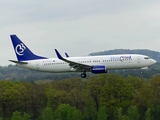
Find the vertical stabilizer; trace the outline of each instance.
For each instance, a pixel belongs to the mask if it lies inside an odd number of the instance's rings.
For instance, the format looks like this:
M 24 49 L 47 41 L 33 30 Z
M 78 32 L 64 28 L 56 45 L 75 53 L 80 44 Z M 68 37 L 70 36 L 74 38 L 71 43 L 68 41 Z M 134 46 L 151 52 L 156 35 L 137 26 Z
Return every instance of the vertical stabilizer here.
M 17 57 L 18 61 L 24 61 L 31 60 L 42 59 L 46 59 L 46 57 L 36 56 L 38 55 L 33 54 L 23 42 L 15 35 L 10 35 L 14 49 L 15 53 Z

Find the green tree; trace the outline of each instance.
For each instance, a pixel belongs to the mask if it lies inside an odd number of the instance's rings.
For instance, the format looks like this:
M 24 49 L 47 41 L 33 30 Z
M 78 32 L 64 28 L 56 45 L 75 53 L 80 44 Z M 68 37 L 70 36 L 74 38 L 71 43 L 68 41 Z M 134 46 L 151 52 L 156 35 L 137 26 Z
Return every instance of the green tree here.
M 68 112 L 67 119 L 68 120 L 81 120 L 82 116 L 81 117 L 81 112 L 74 107 L 71 107 Z
M 10 120 L 22 120 L 21 112 L 15 111 L 14 113 L 13 111 L 12 119 Z
M 83 108 L 83 91 L 86 90 L 86 82 L 78 78 L 72 78 L 71 81 L 72 88 L 69 93 L 66 99 L 67 99 L 69 103 L 71 106 L 75 106 L 77 109 L 82 110 Z
M 123 120 L 122 112 L 122 108 L 121 107 L 117 109 L 117 116 L 118 120 Z
M 49 86 L 48 87 L 46 90 L 46 94 L 45 92 L 47 99 L 47 106 L 52 108 L 53 111 L 60 105 L 65 103 L 66 101 L 67 92 L 64 90 L 52 88 L 53 87 Z
M 5 81 L 6 82 L 1 82 L 0 85 L 0 99 L 2 107 L 3 105 L 2 110 L 2 114 L 3 118 L 6 118 L 6 116 L 9 117 L 11 117 L 13 112 L 19 110 L 19 111 L 23 111 L 24 96 L 26 96 L 27 87 L 26 89 L 21 83 L 17 82 Z
M 137 91 L 136 89 L 136 93 L 133 100 L 135 105 L 138 107 L 142 115 L 142 118 L 145 118 L 145 113 L 148 107 L 149 106 L 150 106 L 152 99 L 155 99 L 151 97 L 153 96 L 153 93 L 151 92 L 151 88 L 149 83 L 145 82 L 144 81 L 142 85 Z
M 29 107 L 30 111 L 33 115 L 32 114 L 33 118 L 34 119 L 35 119 L 40 116 L 41 116 L 42 113 L 41 113 L 44 109 L 45 108 L 47 103 L 46 102 L 47 100 L 45 96 L 45 86 L 43 85 L 34 85 L 34 86 L 31 90 L 30 88 L 29 95 L 30 99 L 29 103 L 30 101 Z
M 108 109 L 107 113 L 108 117 L 107 116 L 108 120 L 116 120 L 117 118 L 117 107 L 111 106 L 108 108 Z
M 87 87 L 91 96 L 95 102 L 96 104 L 96 109 L 98 113 L 99 105 L 99 100 L 101 91 L 106 82 L 106 75 L 104 74 L 102 75 L 97 76 L 99 77 L 92 77 L 89 79 Z
M 150 83 L 151 88 L 150 92 L 151 90 L 151 96 L 152 94 L 151 99 L 153 104 L 160 104 L 160 98 L 159 100 L 160 94 L 160 76 L 155 76 L 151 78 Z
M 157 105 L 153 105 L 150 109 L 151 115 L 152 120 L 159 120 L 160 118 L 160 105 L 158 103 Z
M 122 120 L 130 120 L 130 118 L 126 115 L 125 114 L 122 118 Z
M 54 118 L 52 109 L 49 107 L 48 107 L 43 111 L 42 118 L 44 120 L 53 120 Z
M 100 98 L 100 103 L 104 105 L 106 105 L 106 107 L 114 106 L 115 107 L 120 107 L 124 108 L 124 111 L 128 109 L 127 108 L 131 105 L 132 100 L 134 96 L 134 91 L 133 86 L 129 83 L 126 82 L 125 78 L 123 78 L 123 77 L 119 75 L 110 74 L 108 75 L 106 80 L 107 80 L 105 85 L 104 86 L 101 91 Z
M 70 109 L 70 105 L 68 104 L 62 104 L 55 110 L 54 115 L 55 119 L 62 120 L 67 120 L 68 113 Z
M 127 114 L 130 120 L 139 120 L 140 115 L 136 106 L 133 106 L 129 107 L 129 108 L 127 112 Z
M 128 76 L 126 80 L 126 82 L 132 84 L 132 85 L 134 89 L 135 90 L 139 89 L 142 85 L 143 81 L 141 78 L 132 76 Z
M 145 114 L 145 120 L 151 120 L 151 115 L 150 108 L 148 108 Z
M 103 106 L 99 108 L 98 115 L 98 120 L 107 120 L 107 119 L 106 106 Z
M 23 119 L 21 120 L 30 120 L 31 116 L 29 114 L 25 113 L 23 115 Z
M 84 94 L 84 102 L 85 104 L 83 110 L 83 119 L 92 120 L 96 120 L 97 118 L 97 114 L 96 107 L 94 106 L 96 106 L 95 102 L 91 96 L 90 95 L 88 91 L 86 91 L 82 94 Z

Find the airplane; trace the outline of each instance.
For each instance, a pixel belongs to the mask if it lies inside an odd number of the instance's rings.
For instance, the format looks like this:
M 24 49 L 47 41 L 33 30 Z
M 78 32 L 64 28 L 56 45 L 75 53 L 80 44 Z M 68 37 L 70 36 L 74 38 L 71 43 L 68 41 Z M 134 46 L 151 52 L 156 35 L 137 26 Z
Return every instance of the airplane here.
M 82 78 L 86 78 L 86 72 L 89 72 L 97 74 L 103 73 L 107 73 L 109 69 L 110 70 L 127 69 L 146 69 L 150 66 L 156 63 L 157 62 L 153 59 L 152 59 L 145 55 L 135 54 L 125 54 L 111 55 L 95 56 L 75 57 L 69 57 L 66 53 L 66 57 L 62 57 L 60 53 L 59 53 L 57 49 L 55 49 L 56 54 L 58 58 L 49 58 L 36 55 L 30 51 L 28 47 L 15 35 L 10 35 L 14 49 L 16 55 L 18 60 L 8 60 L 10 61 L 17 64 L 17 66 L 30 69 L 39 71 L 55 73 L 72 72 L 81 72 L 81 76 Z

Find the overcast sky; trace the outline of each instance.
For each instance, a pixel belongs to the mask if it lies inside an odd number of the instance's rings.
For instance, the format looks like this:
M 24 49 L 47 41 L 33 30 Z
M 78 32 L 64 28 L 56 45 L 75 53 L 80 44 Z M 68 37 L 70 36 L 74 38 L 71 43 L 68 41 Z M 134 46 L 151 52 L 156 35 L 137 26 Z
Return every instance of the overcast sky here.
M 156 51 L 160 51 L 160 1 L 158 0 L 100 0 L 78 0 L 80 1 L 72 0 L 47 0 L 43 1 L 37 0 L 0 0 L 0 58 L 0 66 L 5 66 L 11 63 L 7 60 L 17 60 L 10 38 L 10 34 L 16 34 L 30 49 L 35 54 L 51 58 L 56 56 L 54 49 L 58 49 L 63 56 L 65 51 L 71 56 L 83 56 L 93 52 L 117 49 L 147 49 Z

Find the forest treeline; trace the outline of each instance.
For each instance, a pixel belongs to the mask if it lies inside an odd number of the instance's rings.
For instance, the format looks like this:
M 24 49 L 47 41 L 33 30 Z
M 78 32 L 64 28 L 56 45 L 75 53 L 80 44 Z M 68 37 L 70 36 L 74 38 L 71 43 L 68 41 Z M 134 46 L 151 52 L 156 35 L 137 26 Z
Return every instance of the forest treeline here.
M 160 76 L 154 76 L 147 80 L 143 78 L 135 77 L 132 76 L 124 77 L 122 75 L 108 74 L 101 74 L 101 75 L 88 78 L 88 79 L 73 78 L 69 79 L 64 79 L 59 81 L 51 80 L 40 80 L 33 83 L 24 81 L 18 82 L 20 81 L 2 80 L 0 82 L 0 120 L 160 120 Z

